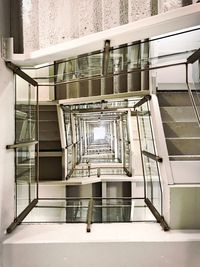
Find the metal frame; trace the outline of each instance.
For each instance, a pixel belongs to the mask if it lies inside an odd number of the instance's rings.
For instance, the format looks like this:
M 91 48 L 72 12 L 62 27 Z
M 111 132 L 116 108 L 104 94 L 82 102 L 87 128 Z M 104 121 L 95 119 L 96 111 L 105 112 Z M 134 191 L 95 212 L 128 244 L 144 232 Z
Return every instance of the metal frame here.
M 31 197 L 30 186 L 29 189 L 29 204 L 17 217 L 17 214 L 15 215 L 16 217 L 14 220 L 7 229 L 7 233 L 11 233 L 25 218 L 31 211 L 36 205 L 38 202 L 39 193 L 38 195 L 39 174 L 39 141 L 38 143 L 39 137 L 39 113 L 38 96 L 39 98 L 38 89 L 38 83 L 28 75 L 24 72 L 17 66 L 11 62 L 6 62 L 6 66 L 14 72 L 14 73 L 33 86 L 36 87 L 36 138 L 37 140 L 26 142 L 16 143 L 11 145 L 7 145 L 5 149 L 15 149 L 19 148 L 32 146 L 36 146 L 36 166 L 35 164 L 36 170 L 36 198 L 31 201 Z
M 7 149 L 14 149 L 23 147 L 30 146 L 38 144 L 38 141 L 30 141 L 32 142 L 28 142 L 16 143 L 11 145 L 7 145 L 6 148 Z
M 160 176 L 159 179 L 160 188 L 161 198 L 161 214 L 158 211 L 153 204 L 152 201 L 149 200 L 146 193 L 146 182 L 144 164 L 143 159 L 143 155 L 144 155 L 160 163 L 162 162 L 162 158 L 147 151 L 142 150 L 141 138 L 140 131 L 139 120 L 138 115 L 138 111 L 136 110 L 137 125 L 138 129 L 139 140 L 141 155 L 142 168 L 143 172 L 144 184 L 144 196 L 145 202 L 152 213 L 156 219 L 159 224 L 160 222 L 160 224 L 164 231 L 169 231 L 170 228 L 169 227 L 165 220 L 163 214 L 162 216 L 163 202 L 162 189 L 161 185 Z M 137 104 L 136 102 L 136 107 L 140 106 L 151 99 L 151 96 L 148 100 L 148 95 L 147 98 L 142 98 Z M 150 122 L 151 132 L 152 130 L 151 120 Z M 154 151 L 155 149 L 155 143 L 154 145 Z M 152 135 L 153 137 L 153 133 L 152 131 Z
M 186 66 L 186 81 L 191 98 L 194 108 L 196 107 L 188 81 L 188 64 L 191 64 L 198 60 L 200 56 L 200 48 L 193 54 L 188 58 L 186 63 L 184 62 L 162 66 L 153 67 L 151 68 L 135 69 L 131 71 L 127 71 L 126 73 L 107 75 L 108 61 L 109 57 L 110 43 L 108 40 L 105 43 L 104 55 L 103 64 L 103 74 L 105 78 L 114 76 L 119 75 L 126 75 L 133 72 L 143 72 L 156 69 L 165 68 L 173 66 L 184 65 Z M 32 201 L 15 219 L 13 223 L 7 228 L 7 233 L 11 233 L 23 220 L 37 204 L 39 199 L 38 190 L 39 174 L 38 172 L 39 162 L 38 158 L 39 154 L 39 146 L 38 141 L 34 141 L 30 142 L 26 142 L 7 146 L 7 149 L 13 149 L 26 146 L 37 145 L 37 178 L 37 198 Z M 9 68 L 27 82 L 37 88 L 37 133 L 36 135 L 38 140 L 39 135 L 38 130 L 38 120 L 39 116 L 38 107 L 38 88 L 39 84 L 33 79 L 25 73 L 18 67 L 11 62 L 7 62 L 6 64 L 8 68 Z M 146 196 L 146 186 L 145 173 L 144 176 L 144 198 L 143 198 L 147 206 L 161 225 L 164 231 L 168 231 L 169 227 L 163 217 L 157 210 L 152 203 Z M 87 232 L 91 231 L 92 218 L 94 205 L 93 200 L 94 199 L 90 199 L 88 207 L 87 222 Z M 148 152 L 141 149 L 141 158 L 142 154 L 158 162 L 162 162 L 162 158 L 158 156 Z M 134 109 L 135 109 L 151 99 L 151 95 L 146 95 L 141 99 L 134 105 Z M 86 80 L 101 79 L 103 76 L 94 77 L 90 77 L 81 79 L 74 81 L 59 83 L 55 84 L 64 84 Z M 138 112 L 136 110 L 137 121 L 138 125 L 139 139 L 141 140 L 139 128 L 138 116 Z M 197 110 L 196 111 L 198 120 L 200 123 L 200 118 Z M 126 170 L 128 177 L 132 175 Z M 162 197 L 162 189 L 161 191 L 161 199 Z M 143 167 L 143 174 L 144 172 L 144 164 Z M 45 86 L 42 84 L 39 86 Z M 140 149 L 141 147 L 141 143 L 140 141 Z M 52 197 L 51 200 L 55 200 Z M 102 200 L 104 198 L 98 198 Z

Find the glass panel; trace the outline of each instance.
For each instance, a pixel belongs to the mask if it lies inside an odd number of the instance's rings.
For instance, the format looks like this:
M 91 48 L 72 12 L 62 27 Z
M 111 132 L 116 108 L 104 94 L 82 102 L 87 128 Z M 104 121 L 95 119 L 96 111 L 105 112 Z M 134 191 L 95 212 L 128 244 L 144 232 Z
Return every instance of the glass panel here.
M 146 195 L 152 203 L 157 210 L 161 213 L 162 210 L 161 205 L 161 197 L 160 179 L 159 175 L 158 166 L 157 162 L 143 155 L 143 159 L 145 175 L 146 185 Z
M 35 145 L 32 146 L 19 148 L 16 149 L 15 159 L 16 165 L 15 164 L 16 182 L 16 193 L 17 199 L 16 197 L 17 205 L 17 215 L 19 215 L 28 205 L 32 200 L 36 198 L 37 193 L 36 190 L 37 186 L 36 181 L 36 162 Z
M 102 73 L 103 53 L 102 51 L 93 51 L 92 54 L 79 55 L 75 58 L 64 59 L 49 65 L 32 69 L 23 69 L 33 77 L 38 80 L 40 84 L 47 85 L 52 85 L 57 82 L 58 89 L 64 89 L 64 96 L 62 92 L 59 99 L 93 95 L 97 95 L 130 91 L 140 90 L 145 79 L 143 79 L 144 73 L 133 72 L 144 68 L 155 67 L 181 62 L 185 62 L 189 55 L 199 48 L 200 38 L 200 28 L 198 26 L 180 31 L 173 32 L 168 34 L 157 36 L 149 39 L 123 45 L 119 47 L 111 47 L 109 56 L 108 69 L 108 74 L 111 75 L 115 74 L 114 78 L 110 77 L 104 78 L 101 77 Z M 92 77 L 94 81 L 84 80 Z M 68 83 L 68 86 L 60 86 L 64 83 Z M 127 75 L 127 69 L 129 72 Z
M 31 85 L 20 77 L 16 75 L 16 85 L 15 89 L 16 91 L 15 114 L 15 143 L 20 143 L 29 142 L 37 140 L 37 88 Z M 26 146 L 15 149 L 15 170 L 16 192 L 16 215 L 19 215 L 30 203 L 33 199 L 37 198 L 37 183 L 36 179 L 37 175 L 36 166 L 36 152 L 37 145 L 33 145 L 29 146 Z
M 65 130 L 66 140 L 67 146 L 70 146 L 72 143 L 72 133 L 71 124 L 70 113 L 65 112 L 64 115 Z
M 110 222 L 126 222 L 147 221 L 153 221 L 155 220 L 152 214 L 146 205 L 143 199 L 104 199 L 100 200 L 95 200 L 94 202 L 93 217 L 93 221 L 98 223 L 103 222 L 103 223 Z
M 90 199 L 56 199 L 52 200 L 39 200 L 37 205 L 29 214 L 24 221 L 26 223 L 34 222 L 43 223 L 81 223 L 79 222 L 86 223 L 87 221 L 88 207 Z M 92 222 L 95 223 L 102 223 L 111 222 L 115 223 L 120 222 L 126 222 L 149 221 L 155 221 L 154 217 L 142 199 L 93 199 Z
M 139 117 L 141 143 L 142 143 L 142 150 L 145 150 L 153 154 L 156 154 L 155 151 L 153 137 L 151 125 L 151 121 L 150 114 L 149 110 L 148 103 L 144 103 L 139 109 L 140 110 Z
M 150 158 L 145 155 L 142 155 L 143 164 L 144 168 L 144 175 L 146 183 L 145 188 L 146 186 L 146 196 L 151 202 L 161 215 L 162 213 L 162 190 L 161 186 L 159 169 L 158 162 L 157 162 Z M 156 155 L 156 153 L 153 134 L 150 114 L 148 102 L 147 102 L 143 104 L 143 105 L 139 107 L 138 116 L 139 129 L 140 135 L 141 149 L 150 153 L 154 155 Z
M 200 120 L 200 59 L 198 60 L 193 64 L 192 65 L 192 74 L 193 84 L 191 89 L 194 99 L 194 100 L 198 114 Z M 200 124 L 200 121 L 199 122 Z
M 69 145 L 71 146 L 67 147 L 67 174 L 69 175 L 71 172 L 73 168 L 73 145 Z
M 15 111 L 16 125 L 16 129 L 15 142 L 18 143 L 36 140 L 36 123 L 37 111 L 36 107 L 37 101 L 37 95 L 36 88 L 31 85 L 18 76 L 16 76 L 16 102 Z

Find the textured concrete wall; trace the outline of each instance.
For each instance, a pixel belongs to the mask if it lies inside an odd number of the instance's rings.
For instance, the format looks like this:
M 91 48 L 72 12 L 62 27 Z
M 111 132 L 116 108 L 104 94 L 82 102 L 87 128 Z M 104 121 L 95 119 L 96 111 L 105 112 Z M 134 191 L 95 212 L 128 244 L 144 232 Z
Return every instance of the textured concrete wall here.
M 151 0 L 129 0 L 129 4 L 128 8 L 129 14 L 129 22 L 131 22 L 147 17 L 151 16 Z
M 24 44 L 24 48 L 25 52 L 31 51 L 35 50 L 39 48 L 39 22 L 38 17 L 39 19 L 38 8 L 38 0 L 23 0 L 23 24 Z
M 158 12 L 164 12 L 172 10 L 182 6 L 184 0 L 104 0 L 42 0 L 23 0 L 24 32 L 25 51 L 27 52 L 42 48 L 68 40 L 76 38 L 111 28 L 154 15 Z M 193 0 L 193 4 L 197 1 Z

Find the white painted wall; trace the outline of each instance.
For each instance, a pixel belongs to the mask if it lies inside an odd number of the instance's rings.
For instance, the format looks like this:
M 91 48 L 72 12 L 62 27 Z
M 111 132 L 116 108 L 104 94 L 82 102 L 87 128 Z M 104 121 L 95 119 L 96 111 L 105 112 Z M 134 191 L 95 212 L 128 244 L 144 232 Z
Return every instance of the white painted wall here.
M 2 59 L 0 59 L 0 71 L 1 75 L 0 84 L 0 128 L 1 129 L 0 134 L 0 244 L 5 235 L 5 231 L 9 224 L 13 221 L 14 215 L 14 151 L 10 150 L 6 150 L 6 145 L 14 143 L 14 95 L 13 76 L 11 72 L 7 70 Z M 2 258 L 0 252 L 0 259 Z
M 0 58 L 0 265 L 1 267 L 2 255 L 2 249 L 1 243 L 5 236 L 5 231 L 8 226 L 12 221 L 14 217 L 14 152 L 6 150 L 6 145 L 14 143 L 14 95 L 13 76 L 11 72 L 7 69 L 4 62 L 2 58 Z M 9 37 L 10 23 L 10 18 L 9 16 L 10 12 L 9 1 L 5 0 L 0 1 L 0 36 Z M 1 52 L 1 46 L 0 49 Z

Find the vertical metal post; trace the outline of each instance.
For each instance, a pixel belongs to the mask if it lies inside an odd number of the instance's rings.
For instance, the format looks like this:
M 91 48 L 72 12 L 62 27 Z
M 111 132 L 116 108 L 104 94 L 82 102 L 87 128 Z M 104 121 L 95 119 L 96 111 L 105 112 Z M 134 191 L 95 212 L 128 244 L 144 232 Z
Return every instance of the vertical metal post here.
M 89 201 L 88 207 L 87 218 L 87 226 L 86 230 L 87 232 L 91 232 L 91 227 L 92 221 L 93 211 L 94 205 L 92 197 Z
M 108 69 L 109 60 L 110 46 L 110 40 L 106 40 L 104 44 L 104 48 L 103 59 L 102 70 L 102 74 L 103 76 L 107 75 Z
M 139 140 L 140 148 L 141 156 L 142 168 L 143 172 L 144 184 L 144 197 L 146 200 L 146 181 L 145 174 L 144 165 L 142 151 L 141 139 L 140 130 L 139 123 L 138 112 L 136 111 L 137 124 L 138 132 Z

